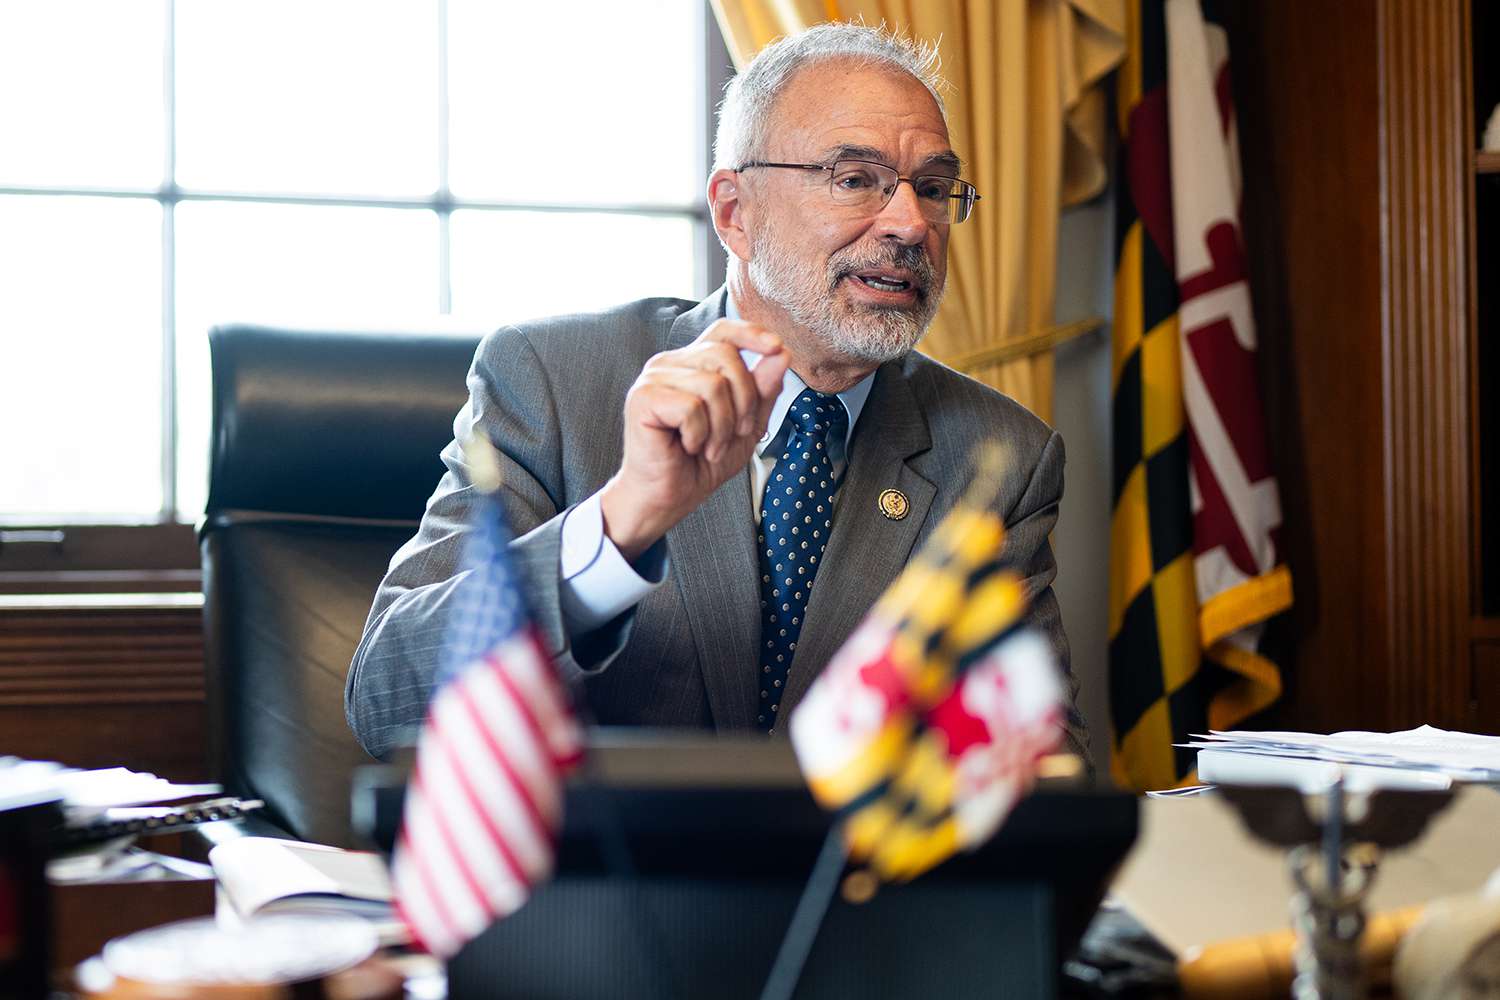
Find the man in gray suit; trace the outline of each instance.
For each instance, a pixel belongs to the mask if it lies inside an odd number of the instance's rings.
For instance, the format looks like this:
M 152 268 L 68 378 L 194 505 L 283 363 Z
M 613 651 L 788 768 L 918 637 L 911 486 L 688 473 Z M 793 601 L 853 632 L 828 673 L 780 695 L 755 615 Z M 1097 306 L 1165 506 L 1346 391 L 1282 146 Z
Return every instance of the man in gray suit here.
M 441 455 L 447 467 L 415 536 L 396 554 L 378 593 L 348 677 L 345 710 L 364 747 L 378 756 L 410 737 L 427 704 L 460 566 L 473 489 L 457 440 L 482 432 L 502 451 L 505 505 L 518 536 L 510 547 L 547 644 L 600 723 L 779 731 L 788 711 L 967 485 L 975 444 L 998 438 L 1011 458 L 995 500 L 1032 592 L 1031 621 L 1049 635 L 1066 670 L 1067 646 L 1051 585 L 1056 569 L 1048 538 L 1058 514 L 1064 457 L 1059 435 L 1012 400 L 911 350 L 934 317 L 944 284 L 949 227 L 968 218 L 977 198 L 949 144 L 931 50 L 861 25 L 825 25 L 770 45 L 729 85 L 721 112 L 707 202 L 730 265 L 727 285 L 700 303 L 651 298 L 597 314 L 567 316 L 501 329 L 482 342 L 468 376 L 470 400 L 455 420 L 455 441 Z M 1070 702 L 1068 742 L 1086 758 L 1086 733 Z

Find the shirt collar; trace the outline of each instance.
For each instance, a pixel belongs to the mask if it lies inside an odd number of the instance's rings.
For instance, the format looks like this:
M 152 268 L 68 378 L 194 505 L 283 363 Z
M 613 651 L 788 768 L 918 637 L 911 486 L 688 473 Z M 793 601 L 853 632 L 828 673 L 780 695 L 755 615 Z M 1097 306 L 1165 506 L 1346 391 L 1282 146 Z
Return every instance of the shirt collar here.
M 789 368 L 783 378 L 782 388 L 773 406 L 767 426 L 757 447 L 757 454 L 762 454 L 770 444 L 783 424 L 790 406 L 807 386 L 805 381 Z M 837 394 L 837 398 L 843 403 L 848 416 L 847 428 L 843 445 L 847 448 L 856 424 L 872 389 L 875 372 L 871 373 L 846 390 Z M 726 295 L 726 317 L 738 321 L 741 317 L 732 293 Z M 761 358 L 758 353 L 741 349 L 740 353 L 748 368 Z

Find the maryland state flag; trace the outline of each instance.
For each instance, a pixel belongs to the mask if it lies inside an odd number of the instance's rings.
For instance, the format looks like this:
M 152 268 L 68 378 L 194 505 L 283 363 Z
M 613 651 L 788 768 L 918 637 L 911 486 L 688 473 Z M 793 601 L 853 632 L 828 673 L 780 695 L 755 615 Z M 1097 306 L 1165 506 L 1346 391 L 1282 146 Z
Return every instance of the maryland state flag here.
M 1128 53 L 1118 84 L 1121 142 L 1113 365 L 1114 470 L 1109 621 L 1113 772 L 1118 783 L 1139 789 L 1170 787 L 1193 779 L 1192 752 L 1173 749 L 1191 733 L 1225 728 L 1272 703 L 1282 691 L 1278 668 L 1257 652 L 1264 621 L 1292 604 L 1291 576 L 1281 561 L 1279 491 L 1268 460 L 1256 367 L 1256 341 L 1240 226 L 1238 154 L 1224 31 L 1204 18 L 1198 0 L 1129 0 Z
M 1056 748 L 1061 738 L 1063 689 L 1047 638 L 1020 625 L 1027 603 L 1023 578 L 1004 558 L 1004 522 L 981 504 L 983 487 L 971 487 L 968 494 L 940 526 L 818 678 L 790 720 L 790 737 L 815 799 L 843 816 L 848 855 L 886 880 L 910 880 L 961 849 L 972 849 L 987 840 L 1035 778 L 1037 760 Z M 975 483 L 998 479 L 981 473 Z

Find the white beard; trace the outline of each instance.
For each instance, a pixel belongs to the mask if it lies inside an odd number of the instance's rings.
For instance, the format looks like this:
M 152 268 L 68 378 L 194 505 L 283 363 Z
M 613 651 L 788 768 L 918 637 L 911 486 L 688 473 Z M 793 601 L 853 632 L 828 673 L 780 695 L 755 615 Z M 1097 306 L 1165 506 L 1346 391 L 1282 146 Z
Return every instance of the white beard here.
M 913 309 L 850 306 L 838 296 L 837 287 L 842 275 L 854 270 L 892 264 L 901 252 L 863 255 L 848 247 L 831 256 L 826 273 L 820 276 L 799 265 L 784 251 L 780 233 L 768 225 L 754 242 L 747 272 L 757 293 L 784 309 L 795 323 L 813 333 L 830 352 L 848 360 L 877 365 L 900 357 L 910 351 L 925 333 L 936 314 L 943 291 L 923 250 L 919 258 L 907 251 L 905 264 L 918 276 L 923 292 Z

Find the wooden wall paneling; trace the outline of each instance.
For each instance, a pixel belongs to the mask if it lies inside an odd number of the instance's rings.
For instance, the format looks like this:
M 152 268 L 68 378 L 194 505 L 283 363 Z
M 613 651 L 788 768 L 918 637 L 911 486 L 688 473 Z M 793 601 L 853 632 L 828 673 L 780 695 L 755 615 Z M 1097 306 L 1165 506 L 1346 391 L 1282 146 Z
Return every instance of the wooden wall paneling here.
M 1295 603 L 1289 614 L 1274 624 L 1287 691 L 1267 721 L 1280 726 L 1318 730 L 1383 725 L 1388 713 L 1386 685 L 1369 675 L 1389 658 L 1388 636 L 1379 626 L 1388 577 L 1382 544 L 1385 502 L 1382 480 L 1380 309 L 1380 166 L 1373 152 L 1380 123 L 1376 23 L 1370 2 L 1238 0 L 1225 6 L 1245 183 L 1242 217 L 1251 273 L 1270 444 L 1282 494 L 1282 543 L 1294 577 Z
M 199 607 L 174 608 L 79 608 L 0 611 L 0 753 L 91 767 L 123 765 L 182 780 L 201 779 L 206 771 L 202 625 Z
M 1500 720 L 1500 635 L 1488 641 L 1477 641 L 1474 645 L 1474 661 L 1476 708 L 1479 720 Z M 1484 730 L 1493 733 L 1497 730 L 1491 727 Z
M 1461 726 L 1472 717 L 1467 637 L 1469 586 L 1468 267 L 1463 0 L 1235 0 L 1226 5 L 1245 180 L 1243 215 L 1260 339 L 1268 422 L 1284 500 L 1283 542 L 1295 579 L 1296 606 L 1282 624 L 1287 695 L 1265 722 L 1305 729 L 1398 728 L 1424 722 Z
M 1391 564 L 1389 677 L 1393 726 L 1431 724 L 1466 727 L 1472 720 L 1469 641 L 1470 518 L 1468 369 L 1468 191 L 1471 184 L 1464 18 L 1460 0 L 1380 0 L 1378 11 L 1382 80 L 1381 165 L 1386 237 L 1382 252 L 1383 330 L 1388 547 Z
M 1469 389 L 1470 407 L 1470 523 L 1471 537 L 1470 556 L 1471 610 L 1477 620 L 1489 603 L 1489 582 L 1483 566 L 1484 548 L 1489 540 L 1484 529 L 1484 497 L 1481 487 L 1485 466 L 1483 446 L 1481 403 L 1479 375 L 1485 363 L 1480 348 L 1480 316 L 1477 282 L 1479 271 L 1480 242 L 1479 237 L 1478 177 L 1470 178 L 1467 194 L 1469 285 L 1468 305 L 1470 373 Z M 1483 30 L 1483 16 L 1472 18 L 1473 8 L 1471 4 L 1464 7 L 1464 35 L 1471 40 L 1465 64 L 1465 92 L 1471 96 L 1467 149 L 1476 149 L 1485 121 L 1478 114 L 1480 84 L 1476 83 L 1476 73 L 1483 75 L 1483 69 L 1476 66 L 1473 56 L 1476 27 Z M 1478 666 L 1476 649 L 1474 666 L 1476 683 Z
M 1500 152 L 1476 152 L 1475 176 L 1471 190 L 1471 384 L 1473 479 L 1473 605 L 1477 616 L 1473 624 L 1476 634 L 1487 629 L 1500 635 L 1500 395 L 1493 387 L 1500 383 L 1500 295 L 1493 276 L 1500 273 Z M 1500 102 L 1500 64 L 1492 57 L 1481 57 L 1500 42 L 1500 7 L 1491 0 L 1473 0 L 1469 8 L 1471 122 L 1470 147 L 1477 149 L 1492 112 Z M 1480 724 L 1493 732 L 1500 732 L 1500 711 L 1480 716 Z M 1481 284 L 1480 275 L 1489 277 L 1488 285 Z

